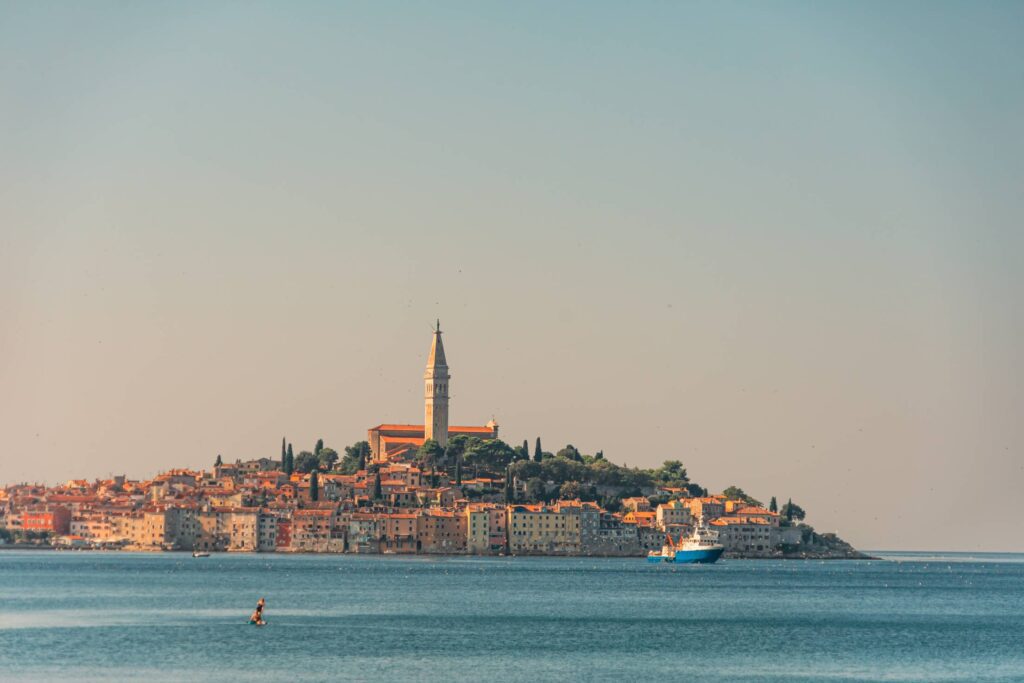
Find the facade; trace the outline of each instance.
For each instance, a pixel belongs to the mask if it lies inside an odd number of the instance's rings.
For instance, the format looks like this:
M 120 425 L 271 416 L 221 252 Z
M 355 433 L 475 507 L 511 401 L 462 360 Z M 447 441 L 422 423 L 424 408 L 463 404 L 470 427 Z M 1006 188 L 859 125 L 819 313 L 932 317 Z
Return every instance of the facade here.
M 485 503 L 471 503 L 466 506 L 465 510 L 466 522 L 466 551 L 471 554 L 486 554 L 504 551 L 507 539 L 506 534 L 507 515 L 505 506 Z
M 681 532 L 683 527 L 688 526 L 692 519 L 690 510 L 680 500 L 674 500 L 667 503 L 659 505 L 656 510 L 656 525 L 662 531 L 670 531 L 676 533 Z
M 61 505 L 47 506 L 27 509 L 21 513 L 21 528 L 26 531 L 31 531 L 53 533 L 64 535 L 69 533 L 71 520 L 71 514 L 69 509 Z

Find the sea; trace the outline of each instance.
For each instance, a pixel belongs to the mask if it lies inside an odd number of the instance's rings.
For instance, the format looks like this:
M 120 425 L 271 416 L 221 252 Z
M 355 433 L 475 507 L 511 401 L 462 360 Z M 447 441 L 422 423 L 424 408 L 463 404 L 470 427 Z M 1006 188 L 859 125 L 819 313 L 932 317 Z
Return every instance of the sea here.
M 195 558 L 186 553 L 71 552 L 0 550 L 0 681 L 535 681 L 913 681 L 1024 681 L 1024 554 L 886 553 L 874 561 L 801 561 L 723 560 L 714 565 L 651 565 L 640 559 L 234 554 Z M 266 597 L 266 627 L 247 624 L 258 598 Z

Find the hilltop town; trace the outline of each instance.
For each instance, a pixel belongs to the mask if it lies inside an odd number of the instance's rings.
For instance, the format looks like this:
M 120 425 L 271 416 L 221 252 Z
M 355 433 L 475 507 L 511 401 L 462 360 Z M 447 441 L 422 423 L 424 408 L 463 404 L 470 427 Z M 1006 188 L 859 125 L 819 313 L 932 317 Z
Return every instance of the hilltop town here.
M 136 551 L 187 551 L 638 556 L 661 547 L 667 537 L 686 536 L 700 519 L 717 530 L 728 557 L 859 558 L 863 556 L 833 534 L 819 534 L 804 522 L 805 512 L 791 501 L 779 507 L 774 496 L 767 507 L 735 486 L 713 495 L 691 480 L 681 462 L 669 460 L 656 470 L 620 467 L 606 460 L 601 452 L 586 456 L 570 444 L 554 453 L 543 450 L 540 439 L 513 448 L 499 438 L 499 426 L 493 419 L 484 426 L 448 426 L 450 376 L 439 326 L 435 329 L 425 372 L 425 417 L 423 425 L 381 424 L 368 429 L 367 438 L 338 452 L 318 441 L 312 449 L 295 454 L 292 445 L 283 439 L 280 456 L 224 463 L 219 455 L 209 470 L 173 469 L 141 482 L 121 476 L 96 481 L 72 480 L 54 487 L 26 483 L 0 489 L 0 546 L 113 549 Z

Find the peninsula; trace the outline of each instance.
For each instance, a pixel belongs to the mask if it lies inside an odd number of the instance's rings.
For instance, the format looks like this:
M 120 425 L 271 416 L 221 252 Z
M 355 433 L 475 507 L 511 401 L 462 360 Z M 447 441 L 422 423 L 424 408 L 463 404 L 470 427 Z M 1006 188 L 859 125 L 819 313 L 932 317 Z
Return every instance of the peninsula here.
M 687 535 L 701 519 L 717 530 L 728 557 L 860 559 L 866 557 L 833 534 L 819 534 L 805 521 L 805 510 L 790 500 L 780 506 L 773 495 L 767 506 L 734 485 L 715 495 L 691 480 L 682 462 L 671 460 L 656 469 L 627 468 L 608 461 L 600 451 L 588 456 L 570 444 L 552 453 L 543 449 L 540 438 L 514 447 L 501 440 L 494 419 L 482 426 L 448 426 L 450 376 L 439 322 L 434 330 L 425 373 L 424 424 L 380 424 L 368 429 L 367 439 L 344 448 L 342 454 L 318 440 L 311 450 L 295 453 L 292 444 L 283 438 L 280 455 L 225 463 L 219 454 L 209 470 L 171 469 L 143 482 L 120 476 L 102 480 L 72 480 L 58 486 L 19 484 L 0 489 L 0 543 L 9 547 L 87 548 L 144 551 L 195 551 L 637 556 L 661 547 L 667 536 Z

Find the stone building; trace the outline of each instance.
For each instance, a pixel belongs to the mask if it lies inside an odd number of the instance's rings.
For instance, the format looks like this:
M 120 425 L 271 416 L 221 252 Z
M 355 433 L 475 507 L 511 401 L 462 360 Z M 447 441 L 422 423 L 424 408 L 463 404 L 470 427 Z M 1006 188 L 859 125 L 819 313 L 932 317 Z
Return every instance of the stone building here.
M 498 425 L 493 419 L 486 426 L 450 426 L 449 417 L 450 374 L 441 337 L 442 333 L 438 322 L 434 332 L 424 376 L 424 424 L 380 424 L 368 430 L 368 441 L 370 445 L 372 463 L 385 463 L 393 460 L 411 457 L 426 440 L 432 439 L 442 446 L 446 446 L 450 437 L 458 435 L 473 436 L 483 439 L 498 438 Z

